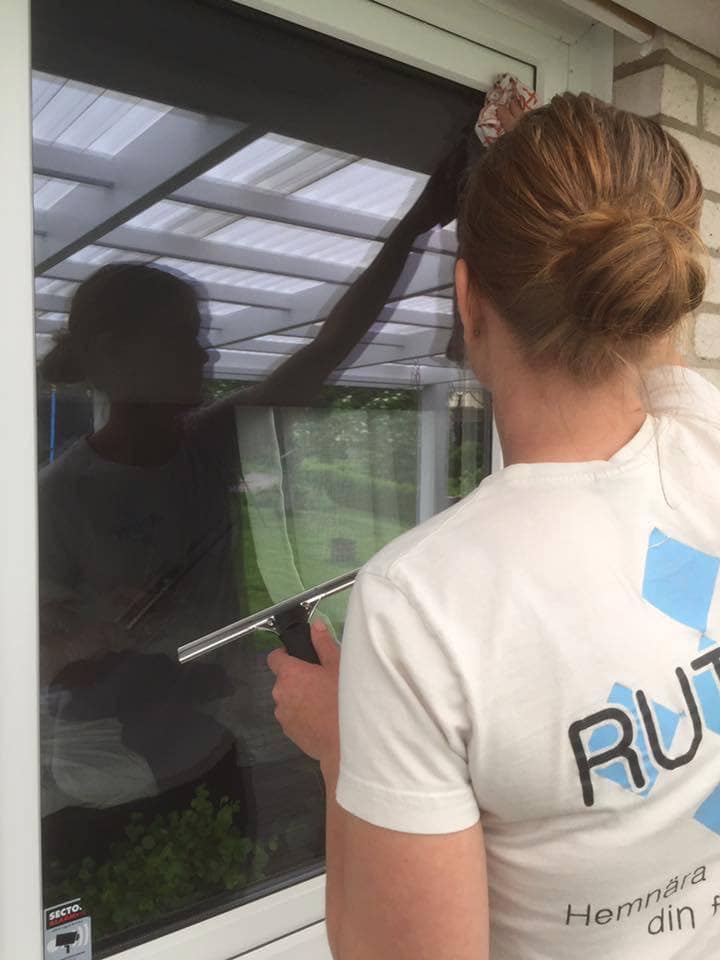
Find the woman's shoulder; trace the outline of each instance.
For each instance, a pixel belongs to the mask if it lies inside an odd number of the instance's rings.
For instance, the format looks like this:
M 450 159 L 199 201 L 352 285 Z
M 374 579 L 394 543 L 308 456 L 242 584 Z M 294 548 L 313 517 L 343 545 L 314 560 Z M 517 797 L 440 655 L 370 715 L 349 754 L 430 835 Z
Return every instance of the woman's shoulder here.
M 689 367 L 680 365 L 668 365 L 653 368 L 644 375 L 643 382 L 649 412 L 656 416 L 664 415 L 697 419 L 720 426 L 720 389 L 710 378 L 716 371 L 707 371 L 703 374 Z
M 481 566 L 484 558 L 497 557 L 497 550 L 513 535 L 510 527 L 522 522 L 517 510 L 518 500 L 513 491 L 507 491 L 501 486 L 483 482 L 475 490 L 460 501 L 407 531 L 386 545 L 364 566 L 363 571 L 398 583 L 402 582 L 418 584 L 425 579 L 434 580 L 443 576 L 446 571 L 467 561 Z
M 92 457 L 92 452 L 89 447 L 86 439 L 82 437 L 73 441 L 65 447 L 57 457 L 40 468 L 39 473 L 39 482 L 40 490 L 47 489 L 57 489 L 71 482 L 78 475 L 86 472 L 88 464 Z
M 532 482 L 518 482 L 511 468 L 489 475 L 474 492 L 458 503 L 392 541 L 370 560 L 363 569 L 366 573 L 387 579 L 408 596 L 422 603 L 424 594 L 456 595 L 452 583 L 462 583 L 464 591 L 491 592 L 523 578 L 531 579 L 551 566 L 572 576 L 574 559 L 587 553 L 587 544 L 606 534 L 607 524 L 613 521 L 619 500 L 624 502 L 624 484 L 618 480 L 622 473 L 609 471 L 607 484 L 602 471 L 593 473 L 598 464 L 577 464 L 567 475 L 560 469 L 546 476 L 541 464 L 537 477 L 532 470 Z M 563 468 L 564 464 L 553 464 L 550 468 Z

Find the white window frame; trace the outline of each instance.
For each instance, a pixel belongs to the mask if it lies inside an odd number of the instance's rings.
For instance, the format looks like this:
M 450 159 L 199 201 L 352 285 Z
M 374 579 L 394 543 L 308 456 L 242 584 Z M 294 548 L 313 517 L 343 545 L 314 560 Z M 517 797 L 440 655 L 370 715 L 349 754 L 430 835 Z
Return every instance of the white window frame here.
M 274 15 L 463 84 L 487 90 L 499 72 L 510 71 L 531 83 L 534 69 L 536 88 L 543 101 L 564 90 L 590 92 L 603 99 L 612 99 L 613 31 L 608 27 L 553 0 L 452 0 L 443 4 L 434 0 L 234 0 L 234 2 Z
M 3 271 L 5 367 L 0 382 L 0 441 L 4 468 L 0 473 L 3 548 L 0 557 L 0 672 L 6 684 L 0 702 L 0 763 L 4 788 L 0 793 L 0 957 L 41 960 L 42 940 L 39 822 L 39 784 L 35 367 L 33 320 L 29 0 L 0 0 L 0 102 L 3 120 L 3 149 L 0 153 L 0 252 Z M 511 70 L 530 82 L 535 71 L 537 87 L 543 100 L 564 89 L 582 90 L 610 100 L 612 77 L 612 31 L 549 0 L 456 0 L 442 4 L 427 0 L 247 0 L 245 4 L 473 87 L 487 89 L 497 72 Z M 115 960 L 227 960 L 244 955 L 256 960 L 331 960 L 324 933 L 324 876 L 319 876 L 115 955 Z
M 5 369 L 0 380 L 0 442 L 3 452 L 0 480 L 0 672 L 6 689 L 0 700 L 0 763 L 4 766 L 0 796 L 0 958 L 38 958 L 42 957 L 39 828 L 39 763 L 37 543 L 36 499 L 37 479 L 35 440 L 36 423 L 34 375 L 32 215 L 30 93 L 29 2 L 1 1 L 0 8 L 0 108 L 3 142 L 0 152 L 0 251 L 4 308 L 6 318 Z

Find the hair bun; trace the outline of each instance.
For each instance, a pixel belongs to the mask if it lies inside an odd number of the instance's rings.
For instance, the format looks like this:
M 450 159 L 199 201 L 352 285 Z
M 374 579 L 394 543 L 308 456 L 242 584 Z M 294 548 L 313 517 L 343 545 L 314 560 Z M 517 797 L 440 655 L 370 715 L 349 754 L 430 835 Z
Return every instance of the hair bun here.
M 562 283 L 567 314 L 586 332 L 617 342 L 660 335 L 671 330 L 682 317 L 699 306 L 703 299 L 706 277 L 701 258 L 703 245 L 696 231 L 672 216 L 657 216 L 609 207 L 590 211 L 575 218 L 565 226 L 560 245 L 561 249 L 548 265 L 550 276 Z
M 554 369 L 582 384 L 600 383 L 643 364 L 657 342 L 679 329 L 681 320 L 701 303 L 705 284 L 705 250 L 698 233 L 704 194 L 700 176 L 681 144 L 656 122 L 618 109 L 587 95 L 567 93 L 554 97 L 549 105 L 530 111 L 517 126 L 489 148 L 483 160 L 472 169 L 458 219 L 459 247 L 476 290 L 489 297 L 515 337 L 527 363 L 534 368 Z

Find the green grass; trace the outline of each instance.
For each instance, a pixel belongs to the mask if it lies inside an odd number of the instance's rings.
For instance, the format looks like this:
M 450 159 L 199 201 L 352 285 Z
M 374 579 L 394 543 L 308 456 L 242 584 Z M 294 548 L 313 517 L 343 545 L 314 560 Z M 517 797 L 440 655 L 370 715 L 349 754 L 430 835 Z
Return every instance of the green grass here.
M 380 548 L 406 530 L 408 526 L 398 521 L 375 517 L 364 511 L 338 507 L 325 510 L 303 509 L 288 517 L 288 532 L 299 574 L 306 589 L 340 575 L 370 559 Z M 247 506 L 243 497 L 237 507 L 243 514 L 239 527 L 245 534 L 236 546 L 238 559 L 242 567 L 249 611 L 257 611 L 272 603 L 257 565 L 247 517 Z M 344 619 L 349 592 L 345 592 L 326 601 L 320 608 L 338 631 Z M 332 540 L 339 537 L 354 540 L 356 544 L 356 560 L 352 562 L 336 562 L 331 559 Z M 288 563 L 287 555 L 280 542 L 270 543 L 266 549 L 266 557 L 279 567 Z M 265 638 L 262 649 L 269 645 Z

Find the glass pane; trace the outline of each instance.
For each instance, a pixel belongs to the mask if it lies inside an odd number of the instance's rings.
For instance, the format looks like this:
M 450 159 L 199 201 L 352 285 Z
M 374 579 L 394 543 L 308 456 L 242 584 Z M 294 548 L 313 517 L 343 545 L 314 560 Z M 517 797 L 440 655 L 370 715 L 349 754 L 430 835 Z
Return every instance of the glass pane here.
M 79 898 L 91 917 L 95 956 L 101 957 L 313 876 L 324 870 L 324 787 L 318 766 L 288 741 L 275 719 L 267 655 L 282 639 L 260 630 L 189 663 L 179 663 L 177 648 L 358 567 L 392 539 L 468 492 L 487 470 L 489 410 L 483 396 L 444 356 L 453 316 L 454 231 L 442 227 L 425 192 L 430 173 L 458 133 L 477 94 L 384 62 L 353 93 L 359 53 L 343 47 L 349 70 L 334 80 L 355 103 L 352 125 L 329 103 L 317 102 L 304 120 L 279 103 L 275 84 L 257 77 L 250 96 L 240 84 L 228 107 L 226 69 L 210 60 L 191 88 L 176 68 L 178 49 L 156 54 L 179 85 L 164 103 L 155 69 L 123 48 L 104 50 L 111 71 L 83 57 L 74 34 L 52 60 L 67 65 L 64 74 L 39 61 L 34 78 L 36 209 L 43 880 L 46 909 Z M 407 131 L 375 128 L 389 91 L 401 93 L 450 125 L 416 165 L 406 159 Z M 348 591 L 326 600 L 319 609 L 341 642 Z M 197 4 L 197 35 L 210 11 Z M 434 457 L 443 476 L 425 476 Z M 267 113 L 258 123 L 257 100 Z

